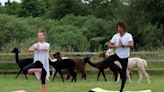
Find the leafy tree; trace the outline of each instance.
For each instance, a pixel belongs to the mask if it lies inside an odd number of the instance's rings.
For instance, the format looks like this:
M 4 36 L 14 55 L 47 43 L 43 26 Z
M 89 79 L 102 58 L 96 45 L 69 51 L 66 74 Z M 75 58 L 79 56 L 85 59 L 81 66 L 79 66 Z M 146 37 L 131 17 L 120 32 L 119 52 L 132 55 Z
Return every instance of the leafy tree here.
M 4 8 L 6 9 L 5 12 L 10 15 L 18 15 L 18 14 L 20 11 L 20 4 L 19 3 L 14 1 L 12 2 L 10 2 L 10 0 L 8 0 L 8 2 L 5 3 L 5 7 Z
M 54 19 L 60 19 L 64 17 L 64 16 L 68 14 L 79 15 L 84 15 L 85 13 L 85 9 L 83 9 L 84 7 L 83 8 L 80 0 L 54 0 L 54 3 L 51 9 L 49 16 Z
M 30 16 L 36 17 L 41 16 L 45 14 L 45 10 L 43 4 L 40 0 L 22 0 L 21 7 L 21 11 L 19 12 L 19 16 L 23 17 Z

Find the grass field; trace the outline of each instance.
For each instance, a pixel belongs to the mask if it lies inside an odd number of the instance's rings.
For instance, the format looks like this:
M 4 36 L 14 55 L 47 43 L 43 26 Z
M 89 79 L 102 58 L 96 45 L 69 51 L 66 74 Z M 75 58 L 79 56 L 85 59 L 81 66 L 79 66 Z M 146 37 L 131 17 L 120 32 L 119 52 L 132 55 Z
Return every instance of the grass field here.
M 55 82 L 49 81 L 47 83 L 47 92 L 88 92 L 89 89 L 97 87 L 100 87 L 104 89 L 111 90 L 118 90 L 120 86 L 120 83 L 116 84 L 117 83 L 112 82 L 112 77 L 113 76 L 109 75 L 106 76 L 108 80 L 107 82 L 104 82 L 104 80 L 101 75 L 99 82 L 98 80 L 97 82 L 96 79 L 97 75 L 88 75 L 87 78 L 87 80 L 82 80 L 78 75 L 77 83 L 71 83 L 71 82 L 67 80 L 63 83 L 59 77 L 56 77 L 54 81 Z M 15 90 L 19 90 L 22 89 L 27 91 L 28 92 L 39 92 L 40 86 L 40 81 L 36 80 L 34 76 L 30 76 L 28 80 L 25 80 L 24 76 L 22 75 L 17 78 L 19 79 L 14 79 L 15 75 L 0 75 L 0 92 L 10 92 Z M 138 76 L 138 75 L 133 76 L 133 82 L 131 83 L 127 82 L 125 89 L 126 90 L 138 90 L 151 89 L 152 91 L 153 92 L 163 92 L 164 90 L 164 86 L 163 88 L 164 83 L 164 79 L 163 75 L 151 75 L 150 73 L 151 82 L 153 83 L 149 84 L 148 84 L 146 79 L 142 80 L 141 83 L 137 84 Z

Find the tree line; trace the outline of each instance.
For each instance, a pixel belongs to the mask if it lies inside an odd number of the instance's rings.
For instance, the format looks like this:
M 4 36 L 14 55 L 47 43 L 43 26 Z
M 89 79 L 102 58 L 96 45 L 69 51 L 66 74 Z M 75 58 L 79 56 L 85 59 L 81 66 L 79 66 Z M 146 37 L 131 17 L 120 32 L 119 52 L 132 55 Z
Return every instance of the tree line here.
M 0 51 L 3 52 L 7 52 L 14 47 L 18 47 L 24 51 L 33 43 L 37 41 L 36 33 L 38 29 L 42 28 L 46 29 L 47 41 L 51 43 L 52 50 L 59 51 L 100 51 L 106 48 L 106 45 L 116 31 L 115 25 L 118 20 L 125 20 L 128 25 L 128 31 L 133 35 L 135 44 L 133 50 L 163 50 L 164 48 L 164 0 L 22 0 L 21 3 L 14 2 L 10 2 L 10 0 L 8 0 L 3 7 L 0 3 L 0 7 Z

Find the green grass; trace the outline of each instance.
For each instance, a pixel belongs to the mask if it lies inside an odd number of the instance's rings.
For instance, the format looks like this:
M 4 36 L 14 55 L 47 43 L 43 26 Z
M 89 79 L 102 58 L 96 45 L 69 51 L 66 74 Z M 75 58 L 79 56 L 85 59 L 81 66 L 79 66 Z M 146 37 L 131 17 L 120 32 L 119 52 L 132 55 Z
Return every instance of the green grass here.
M 100 87 L 104 89 L 111 90 L 118 90 L 120 86 L 120 83 L 116 84 L 117 83 L 112 82 L 112 76 L 108 74 L 106 77 L 107 77 L 108 81 L 106 82 L 104 82 L 104 80 L 101 75 L 99 82 L 98 80 L 97 82 L 96 79 L 97 75 L 89 75 L 87 76 L 87 80 L 84 80 L 80 79 L 79 74 L 78 76 L 77 83 L 72 83 L 66 79 L 64 83 L 63 83 L 59 77 L 56 77 L 54 81 L 55 82 L 49 81 L 47 83 L 47 92 L 88 92 L 89 89 L 97 87 Z M 36 80 L 34 76 L 30 76 L 28 80 L 25 80 L 24 76 L 22 75 L 17 78 L 19 79 L 14 79 L 15 75 L 0 75 L 0 87 L 1 92 L 10 92 L 14 90 L 18 90 L 23 89 L 27 91 L 28 92 L 39 92 L 40 86 L 40 81 Z M 135 75 L 134 77 L 133 75 L 133 82 L 131 83 L 127 82 L 126 87 L 125 85 L 125 90 L 136 90 L 151 89 L 152 91 L 153 92 L 163 92 L 164 88 L 163 86 L 164 84 L 164 79 L 163 75 L 150 75 L 150 78 L 152 83 L 150 84 L 147 83 L 147 80 L 142 80 L 141 83 L 137 84 L 138 76 L 139 75 Z

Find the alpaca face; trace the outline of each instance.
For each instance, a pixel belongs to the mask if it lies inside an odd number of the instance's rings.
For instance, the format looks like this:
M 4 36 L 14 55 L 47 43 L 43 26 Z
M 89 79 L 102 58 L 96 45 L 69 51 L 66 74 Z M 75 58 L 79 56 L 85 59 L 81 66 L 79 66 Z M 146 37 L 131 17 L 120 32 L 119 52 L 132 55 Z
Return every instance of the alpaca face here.
M 15 47 L 12 51 L 12 53 L 20 53 L 20 51 L 16 48 Z
M 60 52 L 58 52 L 52 55 L 54 56 L 52 57 L 56 58 L 60 58 L 61 57 Z

